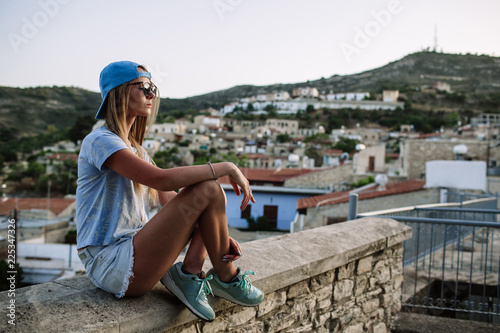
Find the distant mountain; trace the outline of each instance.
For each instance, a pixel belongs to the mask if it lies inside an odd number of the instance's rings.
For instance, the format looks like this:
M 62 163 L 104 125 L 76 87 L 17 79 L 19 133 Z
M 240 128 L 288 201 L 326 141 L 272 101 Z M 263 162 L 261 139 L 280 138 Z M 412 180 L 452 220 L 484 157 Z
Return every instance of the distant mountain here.
M 78 114 L 95 113 L 101 102 L 101 97 L 99 93 L 93 92 L 79 88 L 71 87 L 55 87 L 18 88 L 0 87 L 0 132 L 8 131 L 15 137 L 37 134 L 45 131 L 48 125 L 53 125 L 57 128 L 65 128 L 73 125 L 76 119 Z
M 403 92 L 408 91 L 413 91 L 415 87 L 431 86 L 437 81 L 448 82 L 451 86 L 452 90 L 467 93 L 500 93 L 500 57 L 470 55 L 448 54 L 432 52 L 419 52 L 408 55 L 399 60 L 390 63 L 382 67 L 356 74 L 346 75 L 337 75 L 317 80 L 291 84 L 278 84 L 262 86 L 243 85 L 224 90 L 218 91 L 181 100 L 171 100 L 172 104 L 178 104 L 182 105 L 188 100 L 191 104 L 199 106 L 204 105 L 221 106 L 226 103 L 234 101 L 239 98 L 276 91 L 285 90 L 291 93 L 294 88 L 303 87 L 316 87 L 320 92 L 341 92 L 364 91 L 380 93 L 384 89 L 398 89 Z
M 424 86 L 432 86 L 437 80 L 449 83 L 453 91 L 460 93 L 461 107 L 470 108 L 472 112 L 500 112 L 500 58 L 483 55 L 464 55 L 429 52 L 417 52 L 379 68 L 352 75 L 338 75 L 307 82 L 263 86 L 241 85 L 228 89 L 182 99 L 163 98 L 160 107 L 160 113 L 205 109 L 209 107 L 220 108 L 225 104 L 246 97 L 276 91 L 287 90 L 290 94 L 295 87 L 315 87 L 321 92 L 341 92 L 364 91 L 379 93 L 384 89 L 399 89 L 404 99 L 405 94 L 412 96 L 413 104 L 418 103 L 429 106 L 430 108 L 443 106 L 443 99 L 425 95 L 419 96 L 417 90 Z M 74 87 L 54 87 L 20 88 L 0 87 L 0 132 L 7 131 L 13 133 L 16 137 L 44 132 L 48 125 L 54 125 L 58 128 L 65 128 L 73 125 L 78 114 L 94 114 L 101 103 L 101 94 Z

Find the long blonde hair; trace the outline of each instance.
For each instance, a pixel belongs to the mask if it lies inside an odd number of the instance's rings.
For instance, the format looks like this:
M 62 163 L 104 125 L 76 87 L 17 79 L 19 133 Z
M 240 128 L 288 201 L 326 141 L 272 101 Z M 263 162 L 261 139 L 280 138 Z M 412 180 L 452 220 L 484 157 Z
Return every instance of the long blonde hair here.
M 130 88 L 127 82 L 111 90 L 108 94 L 104 119 L 106 127 L 112 132 L 119 136 L 125 142 L 129 148 L 135 148 L 139 157 L 144 160 L 148 159 L 154 164 L 153 160 L 142 146 L 144 138 L 156 120 L 160 102 L 159 91 L 157 88 L 155 96 L 152 100 L 152 104 L 151 113 L 148 117 L 144 116 L 137 116 L 130 130 L 128 137 L 126 137 L 127 126 L 126 122 L 130 93 Z M 158 192 L 149 186 L 149 196 L 153 203 L 158 203 Z M 144 195 L 144 186 L 138 182 L 134 182 L 134 186 L 139 195 Z M 142 65 L 137 68 L 147 71 Z

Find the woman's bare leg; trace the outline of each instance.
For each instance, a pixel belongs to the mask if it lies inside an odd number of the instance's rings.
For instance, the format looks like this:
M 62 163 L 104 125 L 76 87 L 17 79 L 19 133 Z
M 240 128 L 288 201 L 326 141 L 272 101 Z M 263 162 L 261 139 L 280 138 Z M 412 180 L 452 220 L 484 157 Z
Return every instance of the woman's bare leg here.
M 184 259 L 182 269 L 187 272 L 196 275 L 198 275 L 202 269 L 204 263 L 207 256 L 207 251 L 201 236 L 200 230 L 197 226 L 192 234 L 191 241 Z
M 237 274 L 234 264 L 222 261 L 223 255 L 230 252 L 229 238 L 225 210 L 226 200 L 224 192 L 218 183 L 214 181 L 206 181 L 185 188 L 160 210 L 134 237 L 134 263 L 133 270 L 134 276 L 131 280 L 126 296 L 143 295 L 152 288 L 166 273 L 172 265 L 191 237 L 197 225 L 215 270 L 223 281 L 228 281 Z M 199 245 L 199 241 L 195 240 L 195 246 Z M 198 256 L 201 253 L 192 252 Z

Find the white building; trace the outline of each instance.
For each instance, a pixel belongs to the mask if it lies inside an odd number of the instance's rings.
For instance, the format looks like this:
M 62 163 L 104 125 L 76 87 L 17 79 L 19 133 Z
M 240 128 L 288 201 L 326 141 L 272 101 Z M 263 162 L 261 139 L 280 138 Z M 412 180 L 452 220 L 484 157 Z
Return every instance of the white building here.
M 370 93 L 368 92 L 349 92 L 345 93 L 331 93 L 326 95 L 327 102 L 328 101 L 335 101 L 339 100 L 354 101 L 360 101 L 365 99 L 366 98 L 370 97 Z
M 399 91 L 397 90 L 384 90 L 383 93 L 383 102 L 397 102 L 399 95 Z
M 295 97 L 311 98 L 315 98 L 319 97 L 319 93 L 317 89 L 317 88 L 306 87 L 304 88 L 299 88 L 293 89 L 292 96 Z
M 162 123 L 160 124 L 153 124 L 148 134 L 152 135 L 156 137 L 163 135 L 170 134 L 184 134 L 185 132 L 185 126 L 175 123 Z

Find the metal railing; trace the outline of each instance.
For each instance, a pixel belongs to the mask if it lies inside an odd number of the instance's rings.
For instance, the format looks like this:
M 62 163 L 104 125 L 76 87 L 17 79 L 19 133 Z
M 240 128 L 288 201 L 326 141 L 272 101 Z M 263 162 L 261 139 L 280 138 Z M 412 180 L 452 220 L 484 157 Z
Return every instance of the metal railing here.
M 497 197 L 491 197 L 443 204 L 427 205 L 359 214 L 355 214 L 356 218 L 371 216 L 395 219 L 411 227 L 413 232 L 411 238 L 404 242 L 402 306 L 434 314 L 453 311 L 455 316 L 462 319 L 481 320 L 491 322 L 500 320 L 500 223 L 498 223 Z M 355 207 L 350 208 L 355 211 Z

